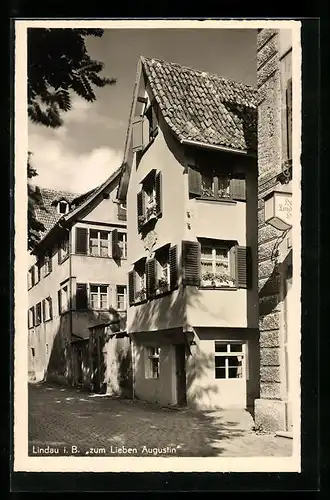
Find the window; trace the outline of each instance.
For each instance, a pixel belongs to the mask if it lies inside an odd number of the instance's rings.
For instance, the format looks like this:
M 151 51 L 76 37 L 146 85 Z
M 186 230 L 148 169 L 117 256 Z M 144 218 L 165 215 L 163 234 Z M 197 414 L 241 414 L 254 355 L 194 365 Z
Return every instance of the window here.
M 183 285 L 196 286 L 228 287 L 245 288 L 251 288 L 252 284 L 252 274 L 251 270 L 252 264 L 251 251 L 250 247 L 237 246 L 237 242 L 229 242 L 218 240 L 201 239 L 201 242 L 197 241 L 182 241 L 182 279 Z
M 160 348 L 158 347 L 148 347 L 146 348 L 145 349 L 145 378 L 159 379 L 159 358 Z
M 146 280 L 146 257 L 136 262 L 134 266 L 133 270 L 128 273 L 129 295 L 129 306 L 141 302 L 147 299 Z
M 145 224 L 152 220 L 155 220 L 162 216 L 162 201 L 161 172 L 156 173 L 155 169 L 151 170 L 142 183 L 142 189 L 137 195 L 137 214 L 138 230 L 140 231 Z
M 126 295 L 127 293 L 126 286 L 121 285 L 117 285 L 116 289 L 117 299 L 117 309 L 120 310 L 126 310 Z
M 41 311 L 41 302 L 40 302 L 36 304 L 35 322 L 35 324 L 36 326 L 40 324 L 42 320 Z
M 58 256 L 59 262 L 60 263 L 68 257 L 69 253 L 69 238 L 67 235 L 61 242 L 59 246 Z
M 105 231 L 95 230 L 91 229 L 89 232 L 89 255 L 103 257 L 110 257 L 110 246 L 109 239 L 110 231 Z
M 119 220 L 123 220 L 126 221 L 127 219 L 127 211 L 126 204 L 124 203 L 118 203 L 118 210 L 117 215 Z
M 29 289 L 35 285 L 35 267 L 33 266 L 29 269 L 28 274 L 28 287 Z
M 189 193 L 191 197 L 198 197 L 202 199 L 220 200 L 246 200 L 245 178 L 243 173 L 222 173 L 218 171 L 215 172 L 196 167 L 189 167 L 188 172 Z
M 244 363 L 245 347 L 243 343 L 226 343 L 219 341 L 215 341 L 215 379 L 232 379 L 243 378 L 244 374 Z
M 109 308 L 108 297 L 108 285 L 90 285 L 90 307 L 95 310 L 104 310 Z
M 234 281 L 231 275 L 230 270 L 229 248 L 219 244 L 201 243 L 201 286 L 234 286 Z
M 84 310 L 88 309 L 87 283 L 77 283 L 76 286 L 76 310 Z
M 35 309 L 34 307 L 30 307 L 28 313 L 28 328 L 33 328 L 35 325 Z
M 68 284 L 64 286 L 58 291 L 58 308 L 59 314 L 61 314 L 69 310 L 70 302 L 69 290 L 69 286 Z
M 43 308 L 43 320 L 44 322 L 48 321 L 52 319 L 52 301 L 51 297 L 47 297 L 47 298 L 43 300 L 42 304 Z
M 63 200 L 59 201 L 59 202 L 57 206 L 58 212 L 58 213 L 63 215 L 64 214 L 68 213 L 69 209 L 69 203 L 67 201 Z
M 46 253 L 44 257 L 44 276 L 47 276 L 52 270 L 52 256 L 50 252 L 48 253 Z
M 157 135 L 158 131 L 158 125 L 157 118 L 154 106 L 150 105 L 145 112 L 145 115 L 149 123 L 149 141 L 150 141 Z

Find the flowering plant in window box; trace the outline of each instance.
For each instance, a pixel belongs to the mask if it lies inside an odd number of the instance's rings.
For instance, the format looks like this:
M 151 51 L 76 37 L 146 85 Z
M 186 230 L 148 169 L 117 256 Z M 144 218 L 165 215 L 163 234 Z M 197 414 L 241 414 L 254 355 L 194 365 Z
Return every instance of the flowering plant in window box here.
M 214 286 L 214 273 L 210 272 L 206 272 L 202 274 L 202 281 L 204 286 Z
M 167 279 L 164 277 L 162 277 L 158 279 L 158 284 L 157 291 L 158 293 L 162 293 L 168 291 L 169 287 L 169 285 Z
M 213 197 L 214 197 L 214 193 L 212 188 L 207 188 L 203 187 L 202 190 L 202 196 Z
M 218 193 L 218 197 L 221 198 L 230 198 L 230 195 L 228 191 L 224 189 L 225 190 L 219 190 Z
M 156 216 L 156 205 L 153 203 L 152 205 L 147 207 L 146 210 L 146 221 L 150 219 L 154 216 Z
M 234 280 L 227 274 L 220 274 L 216 273 L 214 276 L 214 280 L 216 288 L 217 287 L 227 286 L 231 287 L 234 286 Z
M 136 292 L 135 297 L 136 301 L 141 301 L 146 299 L 146 289 L 144 288 L 142 288 Z

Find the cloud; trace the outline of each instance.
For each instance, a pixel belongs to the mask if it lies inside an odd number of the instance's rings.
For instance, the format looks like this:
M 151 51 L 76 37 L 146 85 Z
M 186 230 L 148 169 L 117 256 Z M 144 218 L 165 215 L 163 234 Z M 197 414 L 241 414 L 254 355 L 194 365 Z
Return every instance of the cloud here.
M 106 147 L 101 147 L 95 148 L 88 153 L 78 154 L 72 151 L 65 142 L 53 136 L 48 138 L 33 132 L 29 137 L 29 150 L 33 152 L 32 161 L 33 167 L 37 170 L 38 175 L 34 180 L 39 186 L 71 191 L 75 193 L 82 193 L 97 186 L 104 181 L 121 165 L 123 157 L 122 151 L 116 150 Z
M 71 96 L 71 101 L 72 107 L 70 111 L 63 113 L 64 123 L 69 125 L 72 124 L 81 124 L 87 122 L 91 125 L 101 125 L 108 129 L 112 129 L 122 127 L 125 125 L 125 121 L 112 118 L 110 116 L 102 115 L 97 108 L 97 103 L 93 102 L 94 103 L 89 102 L 75 94 Z

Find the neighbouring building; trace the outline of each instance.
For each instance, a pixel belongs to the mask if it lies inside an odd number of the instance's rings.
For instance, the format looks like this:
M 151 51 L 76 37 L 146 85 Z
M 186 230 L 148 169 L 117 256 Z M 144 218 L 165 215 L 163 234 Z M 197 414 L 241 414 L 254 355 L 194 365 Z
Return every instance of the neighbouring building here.
M 122 372 L 116 366 L 118 357 L 110 362 L 107 347 L 114 353 L 113 345 L 117 336 L 119 344 L 130 342 L 128 338 L 124 340 L 126 328 L 127 233 L 126 228 L 126 207 L 115 200 L 121 171 L 119 169 L 100 186 L 82 195 L 77 195 L 35 187 L 39 195 L 39 203 L 35 208 L 36 218 L 46 226 L 42 238 L 30 254 L 31 263 L 28 273 L 28 367 L 30 380 L 51 380 L 66 384 L 85 386 L 96 392 L 107 391 L 114 387 L 120 387 L 120 381 L 112 379 Z M 106 322 L 108 335 L 99 336 L 105 341 L 94 341 L 95 335 L 93 328 L 99 331 Z M 128 357 L 131 351 L 126 349 Z
M 124 154 L 124 162 L 117 198 L 127 205 L 129 305 L 127 315 L 127 330 L 132 340 L 134 389 L 134 397 L 171 405 L 188 405 L 199 409 L 236 407 L 253 408 L 255 399 L 259 397 L 259 363 L 257 249 L 257 113 L 256 90 L 244 84 L 168 62 L 140 57 Z
M 292 400 L 295 395 L 292 393 L 294 370 L 293 360 L 300 363 L 291 347 L 300 333 L 293 323 L 294 315 L 298 313 L 293 306 L 292 283 L 292 202 L 291 197 L 292 185 L 292 30 L 260 29 L 258 33 L 257 48 L 258 116 L 258 240 L 259 286 L 260 370 L 260 397 L 255 404 L 255 417 L 257 426 L 269 431 L 292 431 Z

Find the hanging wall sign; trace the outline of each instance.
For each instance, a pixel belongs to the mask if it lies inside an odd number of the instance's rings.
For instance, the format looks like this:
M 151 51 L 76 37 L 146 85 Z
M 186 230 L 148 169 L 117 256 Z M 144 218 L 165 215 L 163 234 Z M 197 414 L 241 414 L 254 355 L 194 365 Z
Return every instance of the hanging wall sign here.
M 264 208 L 265 212 L 265 223 L 271 225 L 277 229 L 283 231 L 289 229 L 292 225 L 292 194 L 290 193 L 278 191 L 274 191 L 265 198 L 265 204 Z

